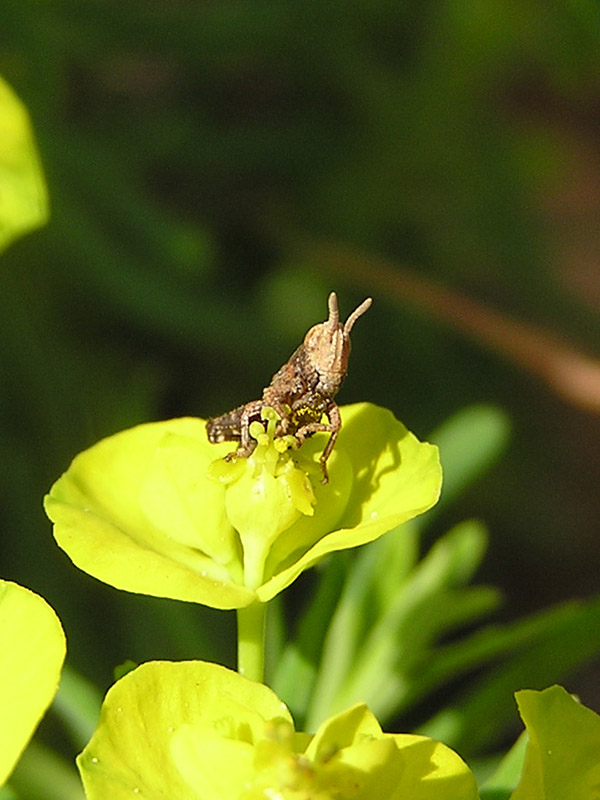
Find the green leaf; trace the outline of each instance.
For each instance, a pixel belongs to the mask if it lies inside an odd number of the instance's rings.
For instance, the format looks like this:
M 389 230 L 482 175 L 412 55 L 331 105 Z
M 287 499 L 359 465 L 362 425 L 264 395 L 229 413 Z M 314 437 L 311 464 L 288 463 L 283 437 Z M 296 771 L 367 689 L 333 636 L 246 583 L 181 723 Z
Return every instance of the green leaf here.
M 568 674 L 594 656 L 600 648 L 600 597 L 587 602 L 570 602 L 507 625 L 488 627 L 459 642 L 440 648 L 423 668 L 420 675 L 421 691 L 430 691 L 444 681 L 495 662 L 500 662 L 493 670 L 486 671 L 470 685 L 462 698 L 454 700 L 452 707 L 444 710 L 422 727 L 421 732 L 443 740 L 463 753 L 476 752 L 495 743 L 511 720 L 511 706 L 505 699 L 524 685 L 542 685 Z
M 507 800 L 518 782 L 521 775 L 528 741 L 527 733 L 523 732 L 508 752 L 501 760 L 494 772 L 480 787 L 480 794 L 481 800 Z
M 55 694 L 66 650 L 65 639 L 60 623 L 54 612 L 42 598 L 27 589 L 10 582 L 0 581 L 0 785 L 4 784 Z
M 521 781 L 511 796 L 511 800 L 596 800 L 600 795 L 600 717 L 591 710 L 581 705 L 560 686 L 553 686 L 542 691 L 523 690 L 516 693 L 517 704 L 529 735 L 529 739 Z
M 367 614 L 367 601 L 376 567 L 379 561 L 379 554 L 377 548 L 367 547 L 359 555 L 348 574 L 336 608 L 330 622 L 322 649 L 322 653 L 313 691 L 307 710 L 307 727 L 312 731 L 326 718 L 344 707 L 338 697 L 362 649 L 362 642 Z
M 510 433 L 510 422 L 506 414 L 498 407 L 483 405 L 474 405 L 463 409 L 451 417 L 433 432 L 430 438 L 440 449 L 444 474 L 444 485 L 437 512 L 453 502 L 464 490 L 484 473 L 497 459 L 506 446 Z
M 28 746 L 19 761 L 10 779 L 10 785 L 17 791 L 18 795 L 26 800 L 84 800 L 84 792 L 81 781 L 74 764 L 47 747 L 33 740 Z
M 93 684 L 86 680 L 67 663 L 62 672 L 59 688 L 53 704 L 53 713 L 57 715 L 68 732 L 72 741 L 79 750 L 89 739 L 97 725 L 102 698 L 98 689 Z
M 349 554 L 347 559 L 333 558 L 327 561 L 319 576 L 319 584 L 307 610 L 302 614 L 297 637 L 285 648 L 271 685 L 286 702 L 296 719 L 305 719 L 310 698 L 316 680 L 323 684 L 319 690 L 322 700 L 325 684 L 329 692 L 334 691 L 342 669 L 342 675 L 355 665 L 365 634 L 366 618 L 375 619 L 388 609 L 390 600 L 405 581 L 418 557 L 418 541 L 416 525 L 409 522 L 381 537 L 377 540 Z M 324 643 L 329 626 L 333 630 L 338 629 L 339 635 L 330 638 L 325 652 Z M 327 715 L 317 711 L 308 727 L 312 728 Z
M 311 599 L 308 607 L 302 614 L 295 639 L 287 643 L 277 662 L 274 676 L 267 682 L 285 702 L 296 720 L 304 720 L 308 703 L 318 671 L 326 631 L 343 586 L 345 571 L 342 557 L 326 560 L 320 570 L 318 587 Z M 269 611 L 273 612 L 273 603 Z
M 495 590 L 484 587 L 463 588 L 482 559 L 487 539 L 486 532 L 478 522 L 470 521 L 457 526 L 436 543 L 422 561 L 408 573 L 402 567 L 405 559 L 399 559 L 400 568 L 394 586 L 390 585 L 387 599 L 377 589 L 388 564 L 397 563 L 390 551 L 396 543 L 405 558 L 404 527 L 361 551 L 351 570 L 328 631 L 317 683 L 310 703 L 309 722 L 311 728 L 325 717 L 359 700 L 365 700 L 382 721 L 389 719 L 415 697 L 426 664 L 433 660 L 431 654 L 436 638 L 489 612 L 497 606 L 499 598 Z
M 0 76 L 0 185 L 3 189 L 0 193 L 0 252 L 14 240 L 23 234 L 44 224 L 48 218 L 48 200 L 39 157 L 35 146 L 28 114 L 24 106 L 6 82 Z

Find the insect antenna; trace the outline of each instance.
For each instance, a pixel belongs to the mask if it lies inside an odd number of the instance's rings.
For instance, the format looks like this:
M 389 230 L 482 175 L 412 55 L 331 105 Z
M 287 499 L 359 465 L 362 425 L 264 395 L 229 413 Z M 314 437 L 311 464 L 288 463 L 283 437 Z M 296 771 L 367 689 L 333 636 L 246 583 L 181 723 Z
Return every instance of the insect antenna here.
M 369 297 L 364 300 L 349 316 L 344 326 L 344 336 L 348 336 L 356 320 L 368 310 L 372 303 L 372 298 Z M 336 306 L 337 308 L 337 301 Z
M 335 292 L 331 292 L 328 298 L 328 304 L 329 314 L 328 323 L 331 328 L 337 329 L 339 325 L 339 312 L 338 305 L 337 296 Z

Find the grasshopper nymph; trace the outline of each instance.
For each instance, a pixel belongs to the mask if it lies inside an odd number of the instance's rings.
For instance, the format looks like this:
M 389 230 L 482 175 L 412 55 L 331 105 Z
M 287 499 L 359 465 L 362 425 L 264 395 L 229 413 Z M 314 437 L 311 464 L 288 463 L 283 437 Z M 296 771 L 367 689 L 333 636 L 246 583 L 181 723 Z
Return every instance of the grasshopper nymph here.
M 350 349 L 350 332 L 355 322 L 372 304 L 372 298 L 365 299 L 350 315 L 344 324 L 339 321 L 337 294 L 333 291 L 328 298 L 329 317 L 327 321 L 313 326 L 304 337 L 304 341 L 273 377 L 269 385 L 265 388 L 261 399 L 249 402 L 207 422 L 207 435 L 210 442 L 236 441 L 240 443 L 238 449 L 228 455 L 228 459 L 250 456 L 256 446 L 256 441 L 249 436 L 249 425 L 255 420 L 260 420 L 261 410 L 266 407 L 274 408 L 280 418 L 277 428 L 277 436 L 292 434 L 300 445 L 316 432 L 330 432 L 330 437 L 320 458 L 324 483 L 328 482 L 327 462 L 335 444 L 341 425 L 339 409 L 334 400 L 346 374 Z M 325 415 L 327 422 L 322 422 Z

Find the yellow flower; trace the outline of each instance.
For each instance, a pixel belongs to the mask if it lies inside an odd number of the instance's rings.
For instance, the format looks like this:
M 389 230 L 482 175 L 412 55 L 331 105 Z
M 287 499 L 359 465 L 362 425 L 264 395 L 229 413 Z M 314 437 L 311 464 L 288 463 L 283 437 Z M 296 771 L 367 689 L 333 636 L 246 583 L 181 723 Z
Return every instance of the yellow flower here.
M 296 732 L 289 712 L 270 689 L 219 666 L 202 662 L 150 662 L 129 673 L 112 687 L 105 700 L 98 729 L 77 761 L 89 800 L 129 800 L 136 796 L 149 800 L 172 798 L 183 800 L 374 800 L 478 800 L 476 780 L 459 756 L 438 742 L 420 736 L 384 734 L 372 713 L 361 703 L 324 722 L 314 736 Z
M 66 473 L 55 483 L 45 501 L 46 512 L 54 523 L 54 537 L 76 565 L 100 580 L 129 591 L 201 603 L 218 608 L 242 608 L 256 601 L 265 603 L 328 553 L 369 542 L 431 507 L 439 497 L 441 470 L 436 447 L 419 441 L 387 410 L 363 403 L 341 408 L 343 426 L 329 464 L 329 483 L 323 487 L 318 458 L 324 447 L 325 435 L 317 434 L 298 450 L 289 449 L 290 440 L 273 439 L 274 425 L 252 429 L 259 443 L 250 457 L 227 463 L 219 459 L 232 449 L 230 444 L 209 444 L 203 419 L 186 418 L 141 425 L 105 439 L 76 457 Z

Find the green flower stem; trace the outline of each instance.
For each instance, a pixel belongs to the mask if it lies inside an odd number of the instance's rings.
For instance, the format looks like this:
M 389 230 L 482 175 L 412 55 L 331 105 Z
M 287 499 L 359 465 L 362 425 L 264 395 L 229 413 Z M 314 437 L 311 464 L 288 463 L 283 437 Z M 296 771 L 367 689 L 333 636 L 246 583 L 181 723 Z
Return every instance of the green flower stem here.
M 243 561 L 244 585 L 250 589 L 255 589 L 263 583 L 266 557 L 268 552 L 263 537 L 256 535 L 256 536 L 247 536 L 243 543 L 244 554 Z
M 245 677 L 257 682 L 263 682 L 264 676 L 265 642 L 266 604 L 257 602 L 237 610 L 238 632 L 238 672 Z

